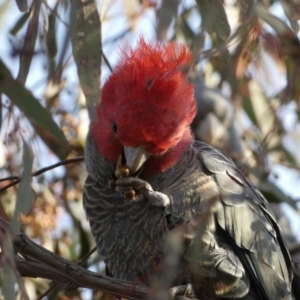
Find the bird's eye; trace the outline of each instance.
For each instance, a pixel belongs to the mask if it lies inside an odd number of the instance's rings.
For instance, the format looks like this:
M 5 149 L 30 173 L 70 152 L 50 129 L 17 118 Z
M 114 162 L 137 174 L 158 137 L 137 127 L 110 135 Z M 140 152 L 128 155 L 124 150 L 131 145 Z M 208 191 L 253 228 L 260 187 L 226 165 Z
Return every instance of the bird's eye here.
M 112 122 L 112 127 L 111 128 L 113 132 L 117 134 L 117 124 L 114 122 Z

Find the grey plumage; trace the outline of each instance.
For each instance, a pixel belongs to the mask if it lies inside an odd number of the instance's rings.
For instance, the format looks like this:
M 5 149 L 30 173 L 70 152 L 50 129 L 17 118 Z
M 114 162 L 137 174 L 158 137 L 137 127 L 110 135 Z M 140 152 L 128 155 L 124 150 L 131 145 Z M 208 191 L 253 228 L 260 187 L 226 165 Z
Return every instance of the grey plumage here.
M 265 199 L 244 177 L 230 160 L 213 148 L 201 142 L 194 141 L 176 164 L 164 172 L 151 177 L 141 174 L 140 178 L 148 182 L 154 190 L 166 194 L 170 200 L 170 205 L 165 207 L 154 206 L 148 202 L 133 203 L 115 190 L 108 188 L 108 181 L 114 178 L 115 166 L 100 155 L 95 148 L 93 138 L 88 136 L 86 148 L 86 162 L 89 175 L 84 188 L 84 205 L 98 249 L 104 259 L 110 274 L 117 278 L 149 284 L 151 277 L 160 273 L 160 263 L 164 255 L 162 241 L 167 232 L 183 224 L 193 223 L 206 208 L 208 203 L 213 203 L 208 224 L 199 241 L 192 241 L 185 253 L 186 265 L 177 277 L 176 284 L 185 284 L 190 280 L 199 299 L 270 299 L 291 299 L 290 288 L 292 274 L 290 256 L 283 240 L 281 232 Z

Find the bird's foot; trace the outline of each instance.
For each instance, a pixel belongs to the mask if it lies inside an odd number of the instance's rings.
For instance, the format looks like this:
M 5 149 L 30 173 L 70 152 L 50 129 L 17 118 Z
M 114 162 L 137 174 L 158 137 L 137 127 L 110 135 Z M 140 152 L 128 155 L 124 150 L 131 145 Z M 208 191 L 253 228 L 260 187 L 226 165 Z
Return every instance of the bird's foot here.
M 146 201 L 150 202 L 153 206 L 165 207 L 169 205 L 170 201 L 169 197 L 165 194 L 160 192 L 154 191 L 149 183 L 141 179 L 133 177 L 127 177 L 123 178 L 119 178 L 116 182 L 116 190 L 123 194 L 126 197 L 134 202 L 134 203 L 139 202 Z
M 169 289 L 169 300 L 199 300 L 197 299 L 191 284 L 186 284 L 188 285 L 183 285 L 175 286 Z

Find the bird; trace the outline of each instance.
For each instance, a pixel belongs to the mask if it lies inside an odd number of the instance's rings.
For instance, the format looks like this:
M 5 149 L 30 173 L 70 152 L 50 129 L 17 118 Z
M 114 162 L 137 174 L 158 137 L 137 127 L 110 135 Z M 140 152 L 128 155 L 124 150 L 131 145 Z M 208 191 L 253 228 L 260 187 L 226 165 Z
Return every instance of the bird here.
M 208 144 L 194 139 L 190 126 L 198 110 L 194 95 L 194 89 L 187 75 L 193 63 L 193 56 L 184 45 L 173 42 L 166 43 L 153 41 L 147 42 L 141 37 L 135 47 L 126 46 L 122 48 L 115 68 L 102 87 L 101 99 L 96 108 L 96 117 L 91 120 L 86 142 L 85 159 L 88 176 L 84 185 L 83 204 L 98 250 L 105 262 L 107 275 L 120 279 L 148 285 L 163 272 L 164 260 L 167 256 L 164 245 L 165 238 L 180 228 L 189 228 L 189 233 L 184 235 L 183 249 L 180 253 L 180 267 L 175 270 L 171 286 L 192 286 L 193 298 L 201 299 L 229 299 L 258 300 L 291 299 L 291 283 L 293 275 L 291 259 L 279 226 L 274 217 L 268 202 L 255 186 L 243 175 L 230 159 Z

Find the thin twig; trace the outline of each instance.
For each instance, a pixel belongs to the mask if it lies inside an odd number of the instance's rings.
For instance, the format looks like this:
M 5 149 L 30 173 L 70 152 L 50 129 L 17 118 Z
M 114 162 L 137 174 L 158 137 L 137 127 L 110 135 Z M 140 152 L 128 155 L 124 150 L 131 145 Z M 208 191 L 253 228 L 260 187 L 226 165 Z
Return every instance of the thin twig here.
M 48 289 L 37 298 L 36 300 L 41 300 L 46 296 L 56 287 L 60 284 L 60 283 L 61 282 L 53 281 Z M 17 263 L 18 269 L 19 267 Z M 56 279 L 57 281 L 57 278 Z
M 78 264 L 81 265 L 85 262 L 86 262 L 87 259 L 95 252 L 96 252 L 97 248 L 96 246 L 93 248 L 79 260 Z
M 68 159 L 61 161 L 57 163 L 41 169 L 32 173 L 32 176 L 37 176 L 45 172 L 55 168 L 61 166 L 84 160 L 84 156 L 79 156 L 79 157 Z
M 21 180 L 20 176 L 18 179 L 6 185 L 2 188 L 0 189 L 0 193 L 5 190 L 17 184 L 21 181 Z
M 64 160 L 49 166 L 36 171 L 32 173 L 33 178 L 34 177 L 46 172 L 57 167 L 65 165 L 84 160 L 84 156 L 80 156 L 78 157 Z M 14 181 L 1 188 L 0 191 L 1 192 L 9 188 L 10 187 L 15 185 L 19 183 L 22 179 L 21 177 L 17 176 L 12 176 L 8 177 L 0 179 L 0 183 L 2 181 L 10 180 L 14 179 Z
M 103 57 L 104 61 L 108 68 L 109 68 L 110 72 L 113 72 L 112 66 L 110 64 L 106 56 L 103 51 L 102 49 L 101 53 L 102 57 Z
M 17 176 L 11 176 L 4 178 L 0 178 L 0 182 L 10 180 L 17 180 L 21 177 Z

